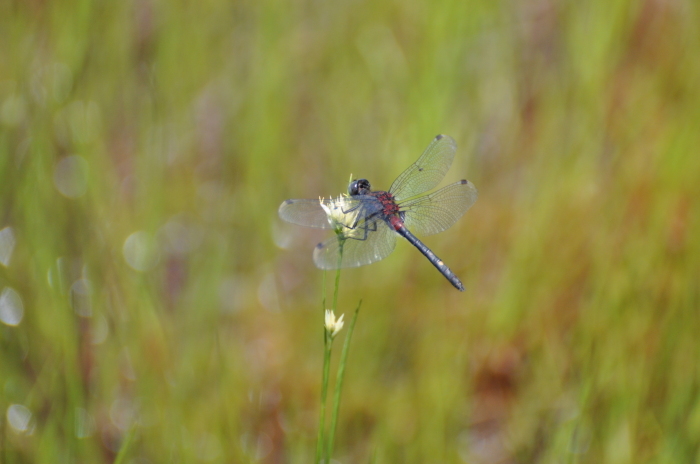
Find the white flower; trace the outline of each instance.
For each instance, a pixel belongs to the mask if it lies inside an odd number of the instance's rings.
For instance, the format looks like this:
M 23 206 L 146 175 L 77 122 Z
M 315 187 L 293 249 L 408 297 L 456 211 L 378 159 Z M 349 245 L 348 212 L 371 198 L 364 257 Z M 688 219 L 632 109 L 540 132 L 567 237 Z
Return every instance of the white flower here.
M 336 320 L 335 313 L 331 310 L 325 310 L 325 327 L 331 338 L 334 338 L 337 334 L 342 328 L 344 324 L 343 317 L 344 319 L 344 313 Z
M 339 195 L 337 199 L 331 199 L 327 202 L 322 198 L 318 198 L 321 206 L 327 215 L 327 219 L 334 230 L 339 234 L 343 231 L 344 228 L 354 228 L 357 216 L 361 208 L 354 207 L 350 204 L 348 195 Z

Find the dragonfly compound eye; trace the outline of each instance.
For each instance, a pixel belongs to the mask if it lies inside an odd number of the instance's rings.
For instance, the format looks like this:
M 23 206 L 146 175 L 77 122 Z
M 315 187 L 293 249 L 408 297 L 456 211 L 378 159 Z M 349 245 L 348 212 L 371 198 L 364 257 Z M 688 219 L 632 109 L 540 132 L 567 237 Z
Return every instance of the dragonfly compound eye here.
M 348 193 L 351 195 L 365 195 L 369 193 L 371 189 L 369 181 L 365 179 L 359 179 L 357 180 L 353 180 L 350 184 L 348 188 Z
M 351 195 L 366 195 L 370 193 L 371 189 L 368 179 L 359 179 L 351 182 L 347 192 Z

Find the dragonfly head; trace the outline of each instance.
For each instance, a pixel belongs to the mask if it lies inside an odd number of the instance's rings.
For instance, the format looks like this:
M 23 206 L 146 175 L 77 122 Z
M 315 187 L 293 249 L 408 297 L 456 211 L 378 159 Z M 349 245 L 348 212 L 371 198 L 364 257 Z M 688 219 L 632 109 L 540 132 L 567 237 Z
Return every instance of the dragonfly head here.
M 349 195 L 353 196 L 356 195 L 366 195 L 370 193 L 371 187 L 369 181 L 365 179 L 357 179 L 359 180 L 354 180 L 349 184 L 348 191 Z

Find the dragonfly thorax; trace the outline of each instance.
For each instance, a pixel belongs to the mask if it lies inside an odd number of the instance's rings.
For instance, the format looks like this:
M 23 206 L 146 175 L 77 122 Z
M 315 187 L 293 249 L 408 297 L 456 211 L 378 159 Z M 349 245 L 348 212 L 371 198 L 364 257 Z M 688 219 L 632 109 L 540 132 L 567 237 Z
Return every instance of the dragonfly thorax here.
M 348 191 L 349 195 L 353 196 L 358 195 L 368 195 L 371 191 L 371 187 L 369 181 L 366 179 L 358 179 L 351 182 L 348 187 Z

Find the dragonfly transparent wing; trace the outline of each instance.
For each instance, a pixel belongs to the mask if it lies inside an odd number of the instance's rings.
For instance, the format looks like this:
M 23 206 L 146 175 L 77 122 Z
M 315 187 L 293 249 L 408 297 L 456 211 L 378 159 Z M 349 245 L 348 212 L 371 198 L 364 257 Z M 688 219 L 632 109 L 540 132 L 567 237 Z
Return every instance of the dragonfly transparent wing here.
M 313 256 L 314 262 L 319 269 L 330 270 L 340 268 L 357 267 L 369 264 L 385 258 L 392 252 L 396 244 L 396 234 L 382 219 L 375 219 L 359 224 L 355 229 L 347 229 L 340 237 L 336 235 L 324 242 L 318 244 L 314 250 Z M 343 243 L 343 251 L 342 260 L 339 266 L 340 247 Z
M 410 200 L 400 204 L 401 211 L 405 212 L 404 223 L 407 229 L 417 235 L 431 235 L 444 231 L 450 227 L 476 202 L 478 195 L 477 190 L 473 184 L 465 179 L 447 186 L 437 191 L 414 200 Z
M 407 168 L 394 182 L 389 190 L 398 201 L 416 196 L 437 186 L 444 177 L 452 164 L 456 150 L 456 143 L 451 137 L 444 135 L 438 135 L 431 143 L 417 161 Z
M 321 202 L 331 208 L 337 201 L 332 199 L 319 200 L 303 199 L 290 199 L 283 202 L 280 206 L 278 212 L 281 219 L 296 224 L 308 227 L 327 229 L 332 229 L 326 210 L 321 206 Z M 343 200 L 343 209 L 350 212 L 355 211 L 360 204 L 359 200 L 355 200 L 347 198 Z M 348 214 L 348 222 L 354 218 L 354 214 Z

